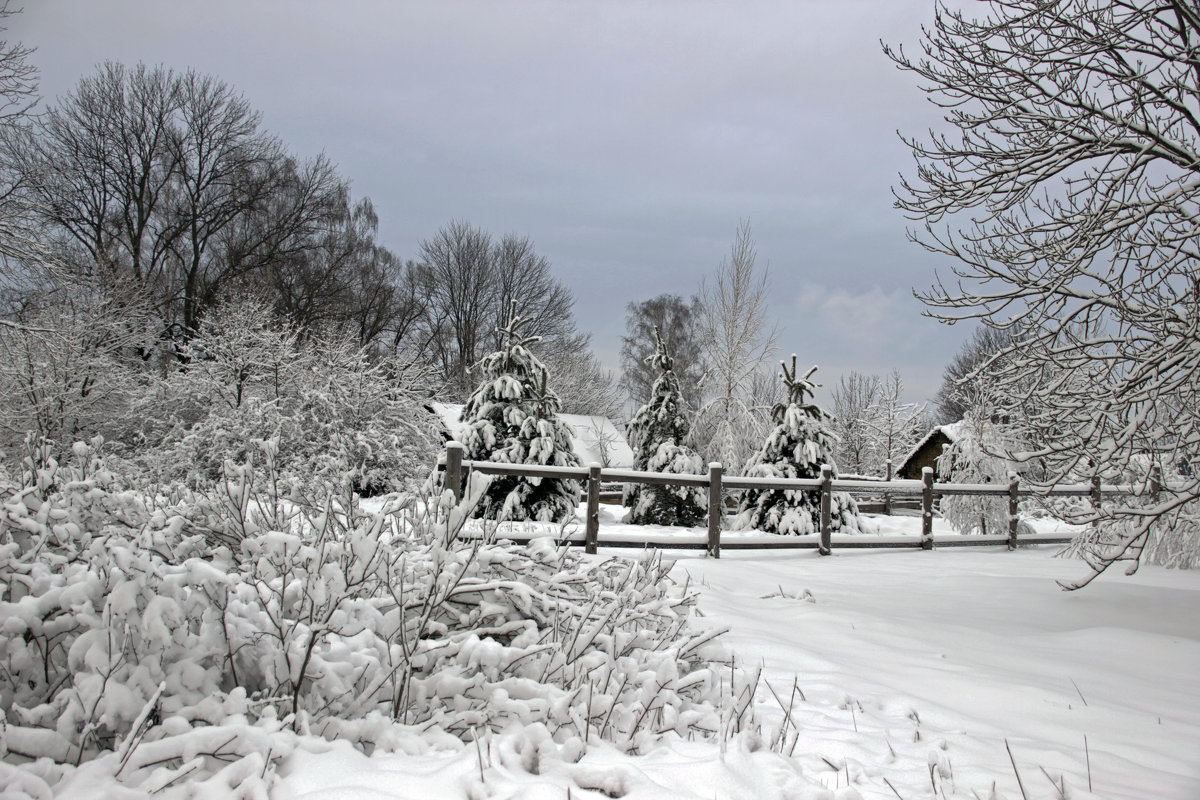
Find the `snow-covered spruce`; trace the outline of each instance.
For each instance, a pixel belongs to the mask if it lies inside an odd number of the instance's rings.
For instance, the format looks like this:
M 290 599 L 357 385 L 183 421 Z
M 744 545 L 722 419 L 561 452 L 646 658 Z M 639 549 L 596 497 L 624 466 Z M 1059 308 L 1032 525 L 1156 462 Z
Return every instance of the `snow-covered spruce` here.
M 634 470 L 681 474 L 701 474 L 703 466 L 699 455 L 683 444 L 690 428 L 678 380 L 673 369 L 674 363 L 655 325 L 656 352 L 646 359 L 646 363 L 660 372 L 653 385 L 650 400 L 637 411 L 627 429 L 629 441 L 634 453 Z M 707 514 L 705 492 L 693 487 L 650 484 L 636 484 L 625 499 L 630 511 L 626 520 L 632 523 L 691 526 L 699 523 Z
M 833 464 L 833 443 L 828 424 L 828 415 L 815 404 L 805 402 L 805 393 L 812 395 L 815 385 L 810 379 L 817 367 L 813 367 L 803 376 L 797 379 L 796 358 L 793 354 L 791 371 L 784 362 L 781 376 L 787 391 L 787 403 L 777 403 L 771 412 L 775 426 L 760 451 L 752 457 L 745 470 L 746 476 L 755 477 L 811 479 L 819 478 L 822 464 Z M 736 523 L 738 528 L 799 535 L 817 532 L 820 527 L 820 493 L 816 490 L 772 490 L 751 489 L 744 494 Z M 831 524 L 834 531 L 855 532 L 859 530 L 858 510 L 854 500 L 847 493 L 832 493 Z
M 468 507 L 433 509 L 413 499 L 398 499 L 371 516 L 340 500 L 335 485 L 316 495 L 271 496 L 275 476 L 234 469 L 227 483 L 211 490 L 200 530 L 190 507 L 161 506 L 141 492 L 126 489 L 89 447 L 79 447 L 75 465 L 52 464 L 14 480 L 0 474 L 0 664 L 0 705 L 6 710 L 0 735 L 6 762 L 26 765 L 42 757 L 38 780 L 60 785 L 74 774 L 68 765 L 104 758 L 124 784 L 151 790 L 177 780 L 230 782 L 265 773 L 295 745 L 270 733 L 285 728 L 353 741 L 368 750 L 404 740 L 411 732 L 464 739 L 513 726 L 544 726 L 548 749 L 569 760 L 599 739 L 634 752 L 668 732 L 692 739 L 719 736 L 725 726 L 719 709 L 725 667 L 717 630 L 698 630 L 691 621 L 694 593 L 667 578 L 669 566 L 656 557 L 591 563 L 543 538 L 527 547 L 459 538 Z
M 505 336 L 504 348 L 485 357 L 478 365 L 484 378 L 468 400 L 462 413 L 464 424 L 463 442 L 467 459 L 502 463 L 549 466 L 581 466 L 571 444 L 573 430 L 556 416 L 560 406 L 559 398 L 549 389 L 547 369 L 527 348 L 539 337 L 522 337 L 521 330 L 529 321 L 518 316 L 515 299 L 508 325 L 499 331 Z M 562 522 L 572 518 L 580 491 L 579 482 L 572 480 L 496 475 L 475 510 L 479 517 L 490 519 Z

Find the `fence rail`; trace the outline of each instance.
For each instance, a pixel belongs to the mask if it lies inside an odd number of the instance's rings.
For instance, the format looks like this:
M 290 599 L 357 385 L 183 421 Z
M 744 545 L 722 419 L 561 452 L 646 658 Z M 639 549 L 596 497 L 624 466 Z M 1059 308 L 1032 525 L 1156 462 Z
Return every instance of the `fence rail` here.
M 464 460 L 461 443 L 447 443 L 445 466 L 446 485 L 460 499 L 465 470 L 483 474 L 578 480 L 585 483 L 587 511 L 583 544 L 588 553 L 595 553 L 599 542 L 599 509 L 602 482 L 690 486 L 706 489 L 708 496 L 708 527 L 706 540 L 671 540 L 669 544 L 660 541 L 620 539 L 605 542 L 605 546 L 626 547 L 669 546 L 674 548 L 705 549 L 709 555 L 718 559 L 722 549 L 815 549 L 828 556 L 834 544 L 831 515 L 832 492 L 878 495 L 919 496 L 922 526 L 920 539 L 913 541 L 838 538 L 838 548 L 885 547 L 931 549 L 936 546 L 973 546 L 1007 544 L 1011 550 L 1018 546 L 1018 505 L 1021 497 L 1089 497 L 1097 509 L 1104 496 L 1153 494 L 1160 485 L 1155 475 L 1145 484 L 1102 485 L 1098 475 L 1088 484 L 1063 485 L 1047 489 L 1023 488 L 1017 475 L 1011 473 L 1008 485 L 935 482 L 932 468 L 924 467 L 921 480 L 876 481 L 857 479 L 833 479 L 831 466 L 823 465 L 820 479 L 794 479 L 725 476 L 721 464 L 710 464 L 708 475 L 686 475 L 606 468 L 594 463 L 588 467 L 563 467 L 507 464 Z M 724 491 L 737 489 L 812 490 L 820 491 L 821 527 L 816 537 L 790 537 L 785 541 L 721 541 L 721 510 Z M 1009 526 L 1006 536 L 982 536 L 953 541 L 933 536 L 934 497 L 955 495 L 1007 497 Z M 1021 540 L 1040 543 L 1068 543 L 1071 537 L 1026 534 Z

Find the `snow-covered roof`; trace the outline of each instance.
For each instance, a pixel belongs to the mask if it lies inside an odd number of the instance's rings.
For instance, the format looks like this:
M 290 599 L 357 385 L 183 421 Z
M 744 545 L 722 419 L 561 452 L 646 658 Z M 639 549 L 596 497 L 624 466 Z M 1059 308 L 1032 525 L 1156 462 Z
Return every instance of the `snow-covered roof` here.
M 594 463 L 616 468 L 632 468 L 634 461 L 633 453 L 624 436 L 608 417 L 570 414 L 559 414 L 558 418 L 570 425 L 574 433 L 572 442 L 574 451 L 584 466 Z M 434 402 L 428 405 L 438 417 L 451 440 L 460 441 L 463 424 L 460 416 L 464 405 Z
M 934 427 L 920 440 L 913 446 L 909 452 L 898 464 L 894 465 L 894 471 L 898 474 L 900 470 L 912 460 L 939 432 L 947 438 L 951 444 L 955 442 L 961 437 L 966 422 L 961 420 L 956 422 Z

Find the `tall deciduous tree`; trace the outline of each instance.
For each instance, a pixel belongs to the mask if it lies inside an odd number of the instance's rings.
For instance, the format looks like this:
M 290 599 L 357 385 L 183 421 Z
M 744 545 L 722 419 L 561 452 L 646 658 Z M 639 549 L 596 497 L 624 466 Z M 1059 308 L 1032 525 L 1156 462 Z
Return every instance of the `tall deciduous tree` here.
M 938 8 L 918 59 L 885 47 L 900 67 L 915 74 L 958 134 L 907 140 L 917 160 L 917 174 L 897 189 L 897 205 L 925 228 L 914 236 L 931 251 L 955 258 L 955 281 L 939 282 L 923 296 L 931 315 L 947 322 L 971 317 L 1021 336 L 978 367 L 991 373 L 1001 404 L 1021 405 L 1031 447 L 1019 459 L 1046 465 L 1045 484 L 1075 480 L 1142 461 L 1166 468 L 1200 451 L 1200 257 L 1196 234 L 1200 211 L 1200 83 L 1200 9 L 1185 0 L 1000 0 L 979 11 Z M 1138 563 L 1148 540 L 1176 537 L 1193 542 L 1176 564 L 1200 561 L 1197 515 L 1200 477 L 1178 475 L 1154 499 L 1110 504 L 1076 519 L 1104 526 L 1111 542 L 1088 554 L 1095 575 L 1120 559 Z
M 304 314 L 354 302 L 352 276 L 371 266 L 359 263 L 374 256 L 374 218 L 369 206 L 351 204 L 347 184 L 323 156 L 302 163 L 288 154 L 279 140 L 261 129 L 260 116 L 230 85 L 190 70 L 180 74 L 161 67 L 127 67 L 109 62 L 84 79 L 55 106 L 23 126 L 2 131 L 0 157 L 8 173 L 18 177 L 20 191 L 45 241 L 74 273 L 110 287 L 130 287 L 154 300 L 166 338 L 185 339 L 195 333 L 206 310 L 246 285 L 271 287 L 281 297 L 282 311 Z M 298 286 L 312 297 L 293 297 Z
M 853 372 L 839 379 L 830 392 L 833 417 L 830 427 L 836 438 L 835 452 L 837 465 L 842 472 L 860 475 L 870 474 L 874 470 L 876 457 L 874 436 L 869 424 L 871 413 L 881 394 L 881 382 L 878 376 Z
M 887 461 L 897 465 L 899 461 L 931 426 L 925 415 L 926 405 L 904 402 L 904 383 L 897 369 L 886 378 L 854 372 L 841 378 L 831 392 L 833 415 L 832 429 L 837 438 L 836 455 L 838 468 L 844 473 L 887 476 Z
M 753 384 L 761 363 L 775 348 L 776 330 L 770 326 L 767 314 L 767 272 L 756 267 L 757 253 L 748 220 L 739 224 L 729 257 L 722 260 L 713 279 L 701 284 L 699 328 L 707 369 L 703 386 L 710 399 L 701 407 L 699 416 L 708 460 L 720 462 L 732 471 L 738 472 L 755 446 L 756 414 L 751 397 Z
M 1013 330 L 979 326 L 971 335 L 943 370 L 942 383 L 934 399 L 938 420 L 942 425 L 960 421 L 978 404 L 979 398 L 988 392 L 983 385 L 988 379 L 986 374 L 995 369 L 993 358 L 1015 343 Z
M 0 277 L 7 282 L 13 279 L 12 271 L 13 263 L 45 262 L 44 254 L 39 252 L 29 226 L 29 209 L 21 189 L 22 174 L 8 169 L 0 161 Z M 9 136 L 13 128 L 21 123 L 37 101 L 37 70 L 29 61 L 32 50 L 21 42 L 0 41 L 0 132 Z M 8 30 L 2 23 L 19 11 L 11 9 L 9 0 L 0 1 L 0 31 Z
M 458 219 L 442 227 L 434 236 L 421 242 L 417 272 L 427 311 L 416 334 L 444 379 L 446 393 L 452 397 L 465 397 L 479 381 L 470 371 L 487 353 L 507 347 L 507 339 L 496 331 L 505 329 L 512 300 L 518 298 L 523 312 L 524 335 L 539 337 L 542 349 L 555 356 L 588 354 L 589 338 L 576 332 L 572 309 L 574 301 L 568 289 L 553 277 L 548 259 L 538 254 L 529 238 L 509 234 L 497 241 L 489 232 Z
M 622 373 L 620 386 L 635 403 L 649 396 L 661 372 L 650 362 L 656 351 L 651 343 L 656 339 L 656 330 L 673 358 L 673 371 L 679 384 L 680 393 L 690 408 L 697 409 L 701 403 L 701 383 L 704 373 L 704 350 L 698 332 L 700 312 L 698 297 L 686 299 L 679 295 L 663 294 L 648 300 L 629 303 L 626 308 L 626 333 L 622 336 L 620 353 Z

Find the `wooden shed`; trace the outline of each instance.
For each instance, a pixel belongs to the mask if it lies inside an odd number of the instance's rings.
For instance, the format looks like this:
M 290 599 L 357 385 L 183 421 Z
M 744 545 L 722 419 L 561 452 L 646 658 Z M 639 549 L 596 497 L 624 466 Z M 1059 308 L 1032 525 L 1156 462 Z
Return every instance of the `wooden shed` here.
M 924 438 L 918 442 L 896 469 L 895 476 L 900 479 L 921 480 L 923 467 L 929 466 L 938 474 L 938 459 L 942 455 L 944 447 L 957 441 L 963 424 L 962 421 L 936 427 L 926 434 Z

